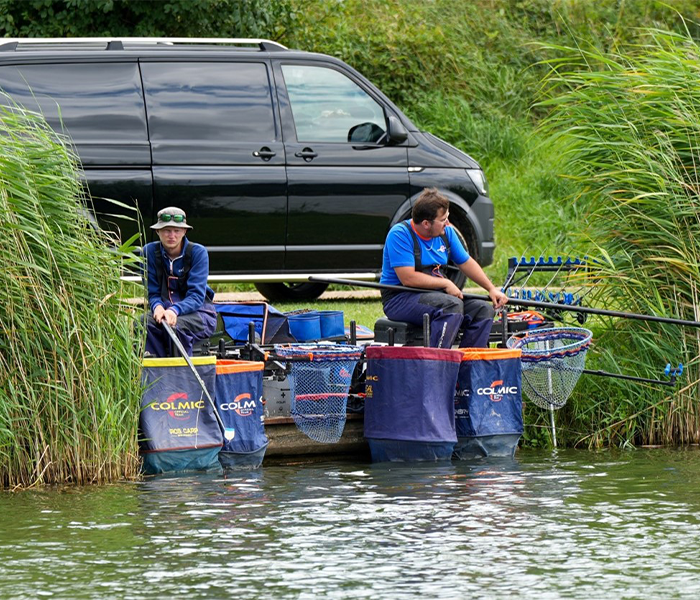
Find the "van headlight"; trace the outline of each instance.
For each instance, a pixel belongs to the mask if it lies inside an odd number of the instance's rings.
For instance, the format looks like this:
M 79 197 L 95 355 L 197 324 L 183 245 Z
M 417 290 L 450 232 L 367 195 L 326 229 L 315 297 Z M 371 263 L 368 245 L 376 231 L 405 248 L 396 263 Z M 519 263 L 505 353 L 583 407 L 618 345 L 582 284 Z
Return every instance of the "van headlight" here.
M 466 169 L 466 172 L 480 194 L 488 196 L 488 184 L 483 170 L 479 169 Z

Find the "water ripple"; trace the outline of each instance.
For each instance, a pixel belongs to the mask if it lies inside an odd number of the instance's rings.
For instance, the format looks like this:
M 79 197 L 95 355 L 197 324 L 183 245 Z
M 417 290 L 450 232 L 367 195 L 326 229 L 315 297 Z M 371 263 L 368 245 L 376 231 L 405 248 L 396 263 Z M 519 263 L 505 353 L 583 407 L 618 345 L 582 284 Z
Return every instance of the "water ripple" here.
M 27 598 L 191 598 L 406 598 L 526 598 L 657 597 L 694 598 L 700 585 L 700 500 L 696 491 L 700 482 L 700 451 L 644 450 L 624 453 L 558 452 L 523 452 L 513 461 L 414 466 L 324 463 L 270 467 L 229 478 L 208 475 L 153 478 L 139 483 L 59 491 L 46 490 L 0 495 L 0 597 Z

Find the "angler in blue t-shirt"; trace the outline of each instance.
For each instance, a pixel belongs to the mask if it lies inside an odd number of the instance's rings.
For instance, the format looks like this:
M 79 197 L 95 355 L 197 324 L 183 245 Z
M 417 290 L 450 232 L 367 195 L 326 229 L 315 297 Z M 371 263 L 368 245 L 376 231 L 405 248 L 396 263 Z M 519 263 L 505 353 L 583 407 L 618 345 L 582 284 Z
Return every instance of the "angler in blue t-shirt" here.
M 429 313 L 431 326 L 430 347 L 450 348 L 461 328 L 463 332 L 460 347 L 488 347 L 488 340 L 496 309 L 506 304 L 507 296 L 494 286 L 477 262 L 467 252 L 449 221 L 449 200 L 434 187 L 423 190 L 414 204 L 411 219 L 398 223 L 390 230 L 384 247 L 381 283 L 436 290 L 432 292 L 382 290 L 383 310 L 389 319 L 421 325 L 424 313 Z M 452 260 L 467 277 L 488 292 L 493 305 L 483 300 L 463 299 L 462 292 L 440 269 L 448 264 L 448 259 Z
M 146 244 L 143 251 L 147 262 L 147 290 L 151 312 L 148 316 L 147 325 L 146 353 L 151 356 L 166 357 L 170 355 L 170 338 L 160 323 L 164 321 L 174 329 L 186 352 L 191 355 L 194 342 L 210 337 L 216 329 L 216 313 L 213 303 L 214 292 L 207 284 L 209 272 L 209 259 L 207 251 L 202 245 L 191 242 L 186 238 L 186 232 L 193 227 L 187 223 L 185 211 L 176 207 L 167 207 L 158 212 L 157 221 L 151 228 L 157 232 L 160 241 Z

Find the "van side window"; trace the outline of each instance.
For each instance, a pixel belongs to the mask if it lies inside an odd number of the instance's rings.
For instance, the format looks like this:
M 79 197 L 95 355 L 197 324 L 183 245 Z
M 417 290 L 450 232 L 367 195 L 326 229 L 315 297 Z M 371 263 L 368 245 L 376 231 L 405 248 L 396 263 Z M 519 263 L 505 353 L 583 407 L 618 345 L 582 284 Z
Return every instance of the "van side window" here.
M 151 141 L 155 143 L 162 141 L 182 141 L 192 145 L 275 141 L 276 129 L 267 67 L 264 63 L 196 62 L 141 62 L 145 90 Z
M 281 65 L 294 119 L 298 142 L 333 142 L 372 143 L 381 142 L 384 137 L 386 129 L 386 122 L 383 108 L 354 82 L 336 70 L 322 67 L 301 65 Z
M 18 103 L 31 110 L 40 111 L 54 130 L 68 132 L 76 145 L 84 164 L 103 163 L 107 160 L 117 164 L 150 164 L 150 157 L 143 99 L 138 65 L 135 61 L 128 63 L 108 63 L 32 64 L 0 67 L 0 87 Z M 7 99 L 0 96 L 0 103 L 7 104 Z

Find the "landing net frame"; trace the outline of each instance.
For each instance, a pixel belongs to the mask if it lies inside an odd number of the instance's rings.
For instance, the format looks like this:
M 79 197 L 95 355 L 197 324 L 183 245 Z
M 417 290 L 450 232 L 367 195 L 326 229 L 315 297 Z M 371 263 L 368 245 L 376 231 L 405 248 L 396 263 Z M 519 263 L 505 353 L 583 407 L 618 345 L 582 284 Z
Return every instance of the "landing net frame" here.
M 299 345 L 275 345 L 275 353 L 282 358 L 298 359 L 291 362 L 291 369 L 288 379 L 290 384 L 291 402 L 291 415 L 298 429 L 311 439 L 320 443 L 337 443 L 341 438 L 346 420 L 348 394 L 355 366 L 362 356 L 362 348 L 357 346 L 321 344 L 301 344 Z M 298 360 L 308 357 L 308 361 Z
M 574 327 L 559 327 L 533 330 L 512 336 L 506 343 L 508 348 L 521 350 L 521 357 L 523 390 L 529 399 L 540 408 L 549 409 L 554 446 L 556 447 L 556 435 L 553 410 L 563 408 L 585 367 L 585 358 L 592 341 L 592 333 L 589 329 Z

